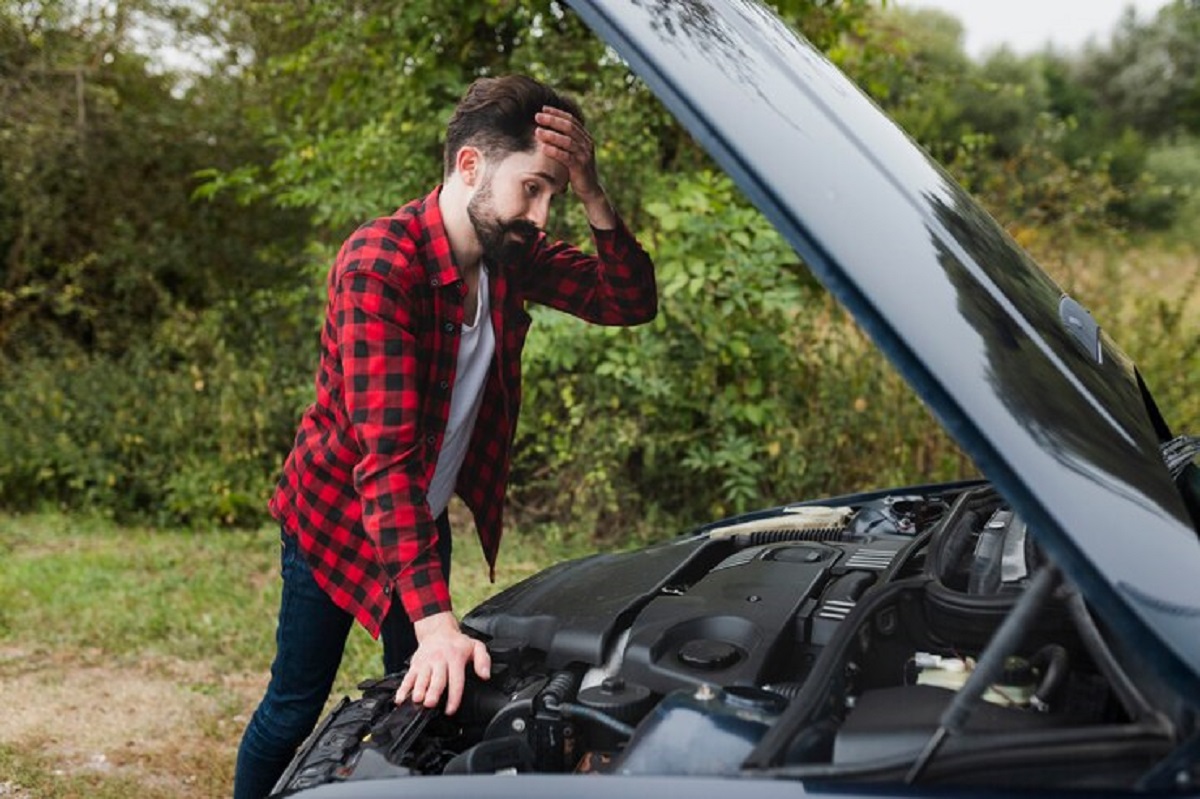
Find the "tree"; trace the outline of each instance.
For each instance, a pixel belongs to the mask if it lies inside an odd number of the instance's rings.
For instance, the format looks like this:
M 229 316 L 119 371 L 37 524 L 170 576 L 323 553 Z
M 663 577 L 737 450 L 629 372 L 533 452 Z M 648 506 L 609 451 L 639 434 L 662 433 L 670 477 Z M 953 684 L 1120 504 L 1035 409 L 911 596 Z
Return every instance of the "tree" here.
M 186 88 L 157 68 L 133 41 L 154 20 L 173 19 L 180 13 L 174 5 L 145 2 L 86 7 L 57 2 L 24 4 L 0 10 L 0 144 L 0 355 L 44 354 L 69 341 L 91 352 L 121 353 L 148 335 L 179 306 L 195 309 L 269 283 L 287 263 L 276 256 L 259 260 L 264 243 L 289 240 L 300 251 L 295 222 L 267 206 L 249 215 L 229 200 L 201 205 L 192 201 L 197 169 L 261 158 L 262 150 L 245 131 L 234 92 L 220 80 L 199 78 Z
M 426 190 L 441 172 L 441 137 L 453 105 L 474 78 L 508 71 L 528 73 L 576 97 L 590 115 L 607 184 L 621 208 L 639 208 L 638 196 L 664 172 L 697 169 L 708 160 L 647 90 L 565 4 L 556 0 L 413 0 L 390 4 L 320 0 L 291 0 L 273 4 L 229 4 L 224 12 L 239 19 L 233 27 L 252 32 L 251 40 L 260 43 L 251 69 L 256 82 L 265 87 L 270 113 L 260 121 L 262 134 L 280 153 L 268 170 L 254 166 L 218 178 L 213 187 L 236 186 L 264 192 L 285 206 L 307 209 L 336 241 L 353 225 Z M 780 4 L 783 15 L 829 47 L 869 12 L 868 0 L 789 0 Z M 579 231 L 581 219 L 564 220 Z
M 1142 24 L 1131 7 L 1127 10 L 1116 30 L 1107 50 L 1092 46 L 1080 62 L 1079 79 L 1097 98 L 1097 103 L 1109 112 L 1114 129 L 1130 127 L 1151 138 L 1186 132 L 1200 135 L 1200 4 L 1192 0 L 1174 0 L 1158 11 L 1153 20 Z
M 905 131 L 939 157 L 947 155 L 946 144 L 958 141 L 963 131 L 961 112 L 953 97 L 954 82 L 969 74 L 973 66 L 963 50 L 963 27 L 955 17 L 937 10 L 895 7 L 878 14 L 857 48 L 856 56 L 846 67 L 848 74 L 881 104 Z
M 230 196 L 203 203 L 193 200 L 197 170 L 263 160 L 265 150 L 242 120 L 248 93 L 225 73 L 180 80 L 149 52 L 154 45 L 208 26 L 185 1 L 119 0 L 112 3 L 35 2 L 0 5 L 0 363 L 0 506 L 20 509 L 53 503 L 122 515 L 145 514 L 161 520 L 244 521 L 263 517 L 263 492 L 295 424 L 296 340 L 310 341 L 312 322 L 288 305 L 309 276 L 298 271 L 306 256 L 307 228 L 302 217 L 269 204 L 241 207 Z

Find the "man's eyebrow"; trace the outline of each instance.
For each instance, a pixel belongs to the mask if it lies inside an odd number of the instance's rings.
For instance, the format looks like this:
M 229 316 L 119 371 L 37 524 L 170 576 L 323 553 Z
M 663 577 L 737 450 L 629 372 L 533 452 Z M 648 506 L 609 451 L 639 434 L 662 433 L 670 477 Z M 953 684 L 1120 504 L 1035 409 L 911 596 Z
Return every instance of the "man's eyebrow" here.
M 562 192 L 567 186 L 567 182 L 565 181 L 560 184 L 557 178 L 553 175 L 544 171 L 533 171 L 533 175 L 541 178 L 552 187 L 555 192 Z

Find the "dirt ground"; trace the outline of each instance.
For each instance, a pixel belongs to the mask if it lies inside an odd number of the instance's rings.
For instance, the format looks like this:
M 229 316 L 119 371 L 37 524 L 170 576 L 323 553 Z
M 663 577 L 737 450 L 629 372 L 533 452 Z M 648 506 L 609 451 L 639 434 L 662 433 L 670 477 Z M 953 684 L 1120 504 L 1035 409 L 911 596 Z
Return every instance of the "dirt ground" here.
M 165 660 L 127 664 L 104 663 L 98 652 L 68 655 L 0 648 L 0 743 L 41 756 L 53 764 L 53 775 L 63 776 L 94 772 L 135 782 L 145 787 L 147 793 L 191 799 L 229 795 L 235 749 L 249 712 L 261 693 L 263 675 L 218 675 L 206 672 L 204 665 Z M 0 799 L 35 799 L 28 789 L 0 775 Z

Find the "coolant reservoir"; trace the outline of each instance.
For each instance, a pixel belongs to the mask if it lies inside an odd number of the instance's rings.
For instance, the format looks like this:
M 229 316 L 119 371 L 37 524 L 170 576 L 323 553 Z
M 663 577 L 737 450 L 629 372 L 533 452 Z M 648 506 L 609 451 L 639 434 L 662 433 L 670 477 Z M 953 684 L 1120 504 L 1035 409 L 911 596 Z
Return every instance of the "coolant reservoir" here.
M 723 689 L 702 685 L 693 690 L 682 690 L 668 694 L 639 727 L 613 768 L 615 773 L 648 775 L 667 774 L 712 775 L 733 774 L 783 710 L 786 701 L 780 696 L 765 690 L 749 687 L 733 686 Z
M 1014 656 L 1006 659 L 1005 669 L 1001 680 L 989 687 L 983 696 L 984 700 L 1001 706 L 1016 707 L 1028 707 L 1037 687 L 1035 674 L 1026 659 Z M 962 688 L 975 667 L 975 661 L 970 658 L 945 657 L 919 651 L 914 657 L 914 662 L 918 670 L 916 684 L 938 687 L 956 691 Z

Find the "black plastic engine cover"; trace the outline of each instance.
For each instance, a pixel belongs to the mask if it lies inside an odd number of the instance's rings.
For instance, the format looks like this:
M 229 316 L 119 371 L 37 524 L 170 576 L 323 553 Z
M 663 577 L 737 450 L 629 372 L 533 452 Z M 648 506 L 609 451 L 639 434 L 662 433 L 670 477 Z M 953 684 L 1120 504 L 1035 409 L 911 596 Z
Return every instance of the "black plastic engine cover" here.
M 619 668 L 621 678 L 661 694 L 699 684 L 759 686 L 766 679 L 795 680 L 803 669 L 787 656 L 824 647 L 864 590 L 888 572 L 909 539 L 896 536 L 857 542 L 778 542 L 740 548 L 734 541 L 700 536 L 636 552 L 597 556 L 558 565 L 493 597 L 464 618 L 464 624 L 494 640 L 502 639 L 506 647 L 543 652 L 545 668 L 556 669 L 574 664 L 603 665 L 618 634 L 628 630 Z
M 635 552 L 599 555 L 557 565 L 522 582 L 484 602 L 464 618 L 463 624 L 489 637 L 509 639 L 546 653 L 546 666 L 558 669 L 572 663 L 601 664 L 610 639 L 620 623 L 655 594 L 708 543 L 708 538 L 696 537 Z
M 622 678 L 664 693 L 689 684 L 736 685 L 759 685 L 780 641 L 793 641 L 795 621 L 802 605 L 819 590 L 842 551 L 819 544 L 750 547 L 734 554 L 680 594 L 659 596 L 649 603 L 634 622 L 621 669 Z

